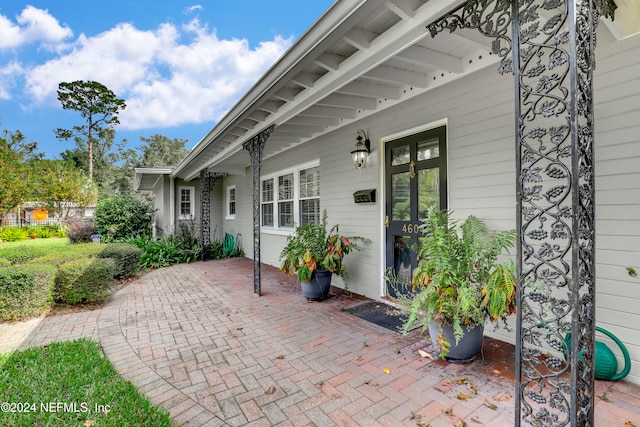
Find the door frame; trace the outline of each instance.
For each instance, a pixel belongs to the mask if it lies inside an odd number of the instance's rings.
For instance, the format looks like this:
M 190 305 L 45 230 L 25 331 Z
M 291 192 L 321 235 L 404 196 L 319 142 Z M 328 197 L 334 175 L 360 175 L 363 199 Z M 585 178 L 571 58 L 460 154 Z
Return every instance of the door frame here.
M 446 174 L 448 186 L 450 170 L 449 163 L 449 122 L 447 117 L 433 122 L 392 134 L 381 137 L 378 144 L 379 162 L 379 172 L 380 206 L 379 210 L 380 218 L 380 232 L 379 236 L 381 244 L 379 249 L 380 269 L 379 275 L 380 279 L 379 286 L 380 297 L 387 297 L 385 276 L 387 251 L 387 236 L 385 223 L 387 194 L 386 187 L 386 144 L 393 141 L 419 133 L 446 126 L 445 135 L 447 146 L 445 159 L 447 166 Z M 446 197 L 447 201 L 447 206 L 450 206 L 450 191 L 447 187 Z

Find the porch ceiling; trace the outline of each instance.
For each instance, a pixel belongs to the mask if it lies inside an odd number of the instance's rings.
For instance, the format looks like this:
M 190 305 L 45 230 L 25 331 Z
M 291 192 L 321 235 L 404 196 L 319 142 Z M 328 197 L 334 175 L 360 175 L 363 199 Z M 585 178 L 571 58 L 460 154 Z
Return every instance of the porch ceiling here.
M 425 27 L 461 4 L 465 0 L 340 0 L 335 3 L 194 148 L 173 172 L 173 176 L 189 180 L 196 178 L 202 169 L 243 175 L 251 160 L 241 144 L 271 126 L 276 125 L 264 148 L 264 159 L 302 143 L 400 103 L 498 62 L 499 58 L 490 52 L 492 39 L 483 37 L 477 30 L 458 30 L 454 33 L 444 32 L 433 39 Z

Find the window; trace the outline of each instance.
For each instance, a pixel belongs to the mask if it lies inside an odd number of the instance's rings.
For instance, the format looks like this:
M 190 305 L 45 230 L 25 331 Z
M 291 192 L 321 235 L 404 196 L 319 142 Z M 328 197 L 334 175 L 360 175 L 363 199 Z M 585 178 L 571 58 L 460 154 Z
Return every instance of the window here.
M 236 209 L 236 190 L 235 185 L 227 187 L 226 191 L 227 199 L 227 212 L 226 219 L 235 219 Z
M 179 187 L 179 219 L 183 220 L 188 219 L 194 219 L 194 187 Z
M 300 202 L 300 219 L 299 223 L 302 225 L 309 223 L 320 224 L 320 198 L 319 166 L 317 166 L 307 169 L 299 170 L 300 184 L 299 196 Z
M 264 178 L 261 182 L 261 226 L 276 229 L 289 229 L 311 222 L 320 223 L 320 185 L 319 166 L 317 161 L 301 166 L 294 170 L 283 171 Z

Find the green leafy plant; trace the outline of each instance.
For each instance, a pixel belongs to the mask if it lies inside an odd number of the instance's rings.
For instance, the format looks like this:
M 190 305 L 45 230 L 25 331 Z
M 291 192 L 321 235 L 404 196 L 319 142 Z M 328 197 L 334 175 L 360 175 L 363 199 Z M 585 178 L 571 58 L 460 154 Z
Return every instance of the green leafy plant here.
M 0 230 L 0 241 L 9 242 L 13 242 L 25 240 L 29 237 L 29 233 L 24 229 L 18 227 L 10 226 L 11 227 L 6 227 Z
M 409 330 L 419 321 L 423 321 L 423 333 L 431 321 L 453 326 L 456 343 L 463 337 L 465 328 L 484 324 L 487 319 L 496 323 L 500 320 L 506 320 L 506 316 L 515 312 L 515 301 L 516 285 L 513 262 L 497 263 L 497 256 L 514 245 L 516 235 L 514 231 L 489 232 L 484 222 L 472 215 L 462 222 L 450 220 L 449 211 L 438 211 L 431 208 L 421 226 L 423 234 L 415 248 L 418 258 L 418 266 L 414 269 L 410 283 L 416 294 L 407 298 L 403 303 L 409 313 L 404 328 L 405 332 Z
M 358 236 L 346 237 L 339 234 L 339 226 L 336 224 L 327 232 L 327 213 L 324 209 L 321 224 L 309 223 L 297 227 L 292 234 L 288 236 L 287 243 L 280 256 L 282 262 L 280 270 L 288 275 L 296 275 L 301 282 L 310 280 L 313 272 L 320 268 L 336 274 L 344 279 L 348 276 L 343 262 L 344 256 L 355 250 L 363 250 L 359 243 L 364 239 Z
M 111 242 L 143 235 L 146 236 L 151 236 L 151 227 L 153 219 L 152 210 L 148 203 L 142 200 L 126 195 L 118 195 L 99 202 L 95 209 L 95 215 L 97 231 L 101 236 L 101 242 Z

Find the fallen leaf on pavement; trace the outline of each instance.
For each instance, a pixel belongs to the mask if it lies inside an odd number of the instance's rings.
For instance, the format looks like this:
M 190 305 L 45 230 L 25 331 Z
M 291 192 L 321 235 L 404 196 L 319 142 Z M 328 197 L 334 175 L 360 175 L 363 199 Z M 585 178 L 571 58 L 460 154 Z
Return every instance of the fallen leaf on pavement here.
M 465 421 L 460 418 L 457 418 L 452 421 L 452 425 L 455 427 L 466 427 L 467 425 Z
M 391 375 L 391 373 L 390 369 L 386 368 L 385 369 L 384 367 L 383 372 L 389 375 L 390 373 Z
M 497 376 L 501 375 L 501 371 L 500 371 L 496 369 L 494 371 L 493 369 L 493 374 Z
M 270 386 L 266 391 L 265 389 L 265 394 L 272 394 L 276 391 L 276 387 L 274 386 Z
M 285 358 L 286 357 L 282 354 L 281 354 L 277 356 L 276 359 L 280 359 L 280 360 Z
M 471 398 L 474 396 L 463 394 L 465 393 L 459 392 L 456 397 L 457 399 L 462 400 L 466 400 Z
M 483 405 L 493 410 L 497 410 L 497 406 L 493 404 L 486 399 L 485 399 L 483 403 Z
M 635 424 L 630 421 L 626 421 L 624 427 L 636 427 Z
M 423 358 L 428 358 L 432 360 L 433 360 L 433 356 L 429 353 L 421 349 L 418 349 L 418 351 L 419 355 Z
M 511 399 L 513 397 L 508 395 L 502 394 L 496 396 L 492 399 L 495 401 L 506 401 Z

